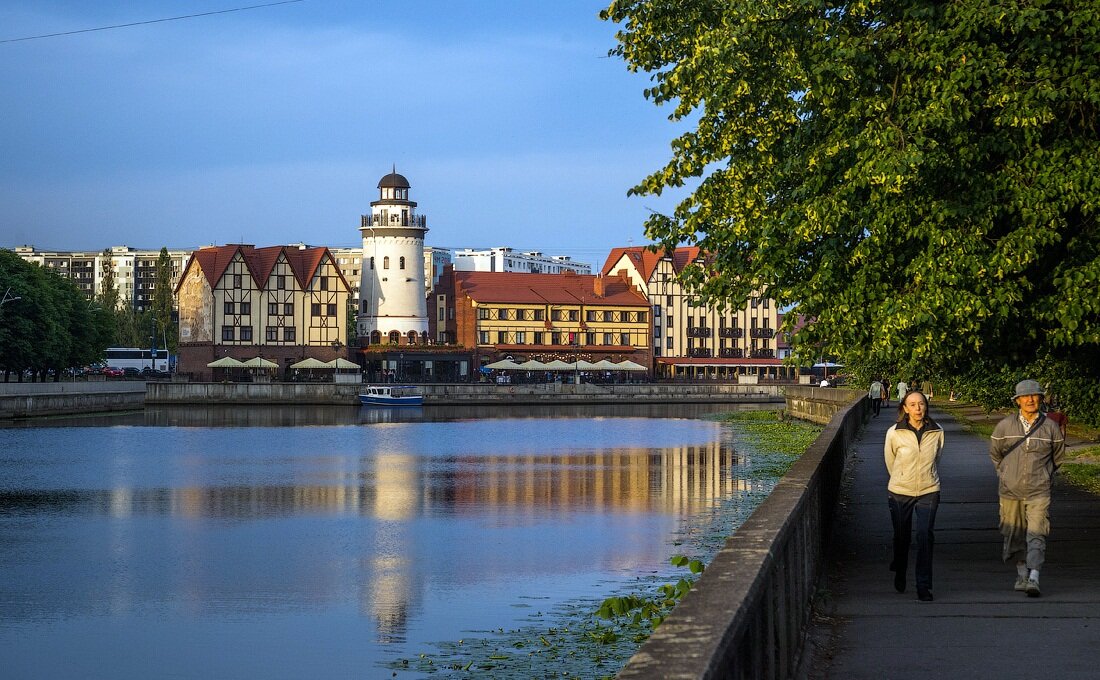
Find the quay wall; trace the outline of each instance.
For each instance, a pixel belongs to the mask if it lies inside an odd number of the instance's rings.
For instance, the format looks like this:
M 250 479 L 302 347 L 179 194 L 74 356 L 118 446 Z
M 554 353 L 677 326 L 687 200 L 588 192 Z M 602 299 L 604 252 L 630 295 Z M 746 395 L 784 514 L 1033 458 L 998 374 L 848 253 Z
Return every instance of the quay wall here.
M 146 384 L 142 382 L 113 381 L 108 382 L 0 383 L 0 420 L 18 419 L 41 416 L 139 410 L 144 407 L 146 395 Z
M 866 419 L 868 403 L 862 391 L 791 386 L 785 389 L 788 412 L 816 421 L 832 413 L 823 432 L 775 487 L 769 496 L 730 538 L 686 596 L 616 677 L 622 680 L 646 680 L 730 678 L 740 680 L 792 678 L 797 668 L 823 553 L 834 518 L 847 451 Z
M 651 384 L 602 385 L 596 384 L 539 384 L 517 385 L 475 384 L 427 384 L 416 386 L 424 395 L 424 404 L 514 404 L 519 405 L 577 403 L 590 404 L 621 403 L 626 400 L 651 403 L 686 402 L 698 403 L 733 402 L 781 402 L 783 386 L 722 384 L 707 385 Z M 150 382 L 148 388 L 146 403 L 159 405 L 182 404 L 279 404 L 350 405 L 357 404 L 360 385 L 324 383 L 182 383 Z

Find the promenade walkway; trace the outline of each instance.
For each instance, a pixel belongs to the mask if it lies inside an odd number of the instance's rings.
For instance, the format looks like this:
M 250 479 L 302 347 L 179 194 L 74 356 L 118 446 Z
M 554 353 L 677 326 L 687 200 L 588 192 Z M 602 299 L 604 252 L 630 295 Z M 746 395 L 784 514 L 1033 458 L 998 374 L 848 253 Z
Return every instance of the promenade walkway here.
M 942 487 L 937 523 L 934 563 L 934 603 L 916 600 L 911 558 L 907 592 L 899 594 L 893 589 L 893 574 L 888 570 L 891 538 L 882 443 L 896 411 L 892 407 L 871 420 L 854 450 L 832 550 L 828 557 L 822 601 L 812 629 L 801 676 L 811 680 L 981 678 L 1100 678 L 1100 498 L 1057 482 L 1052 500 L 1052 533 L 1041 578 L 1042 597 L 1033 600 L 1013 590 L 1015 567 L 1001 563 L 996 479 L 988 454 L 988 439 L 968 432 L 952 417 L 933 406 L 932 415 L 945 428 L 946 444 L 940 467 Z

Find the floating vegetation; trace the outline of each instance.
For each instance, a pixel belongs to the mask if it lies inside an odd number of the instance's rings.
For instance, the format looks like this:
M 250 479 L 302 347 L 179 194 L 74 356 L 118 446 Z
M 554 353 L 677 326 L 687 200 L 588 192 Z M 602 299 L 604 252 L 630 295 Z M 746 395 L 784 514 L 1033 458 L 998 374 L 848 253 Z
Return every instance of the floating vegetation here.
M 729 428 L 728 436 L 738 454 L 736 476 L 751 482 L 705 511 L 685 519 L 672 541 L 679 554 L 671 556 L 667 572 L 642 575 L 618 587 L 603 600 L 584 598 L 562 603 L 547 611 L 532 612 L 518 628 L 475 631 L 458 641 L 432 643 L 433 651 L 389 662 L 393 677 L 410 675 L 505 680 L 553 679 L 564 680 L 612 680 L 630 657 L 690 589 L 696 577 L 704 571 L 706 564 L 773 488 L 775 483 L 821 432 L 820 426 L 787 418 L 781 411 L 749 411 L 711 417 Z

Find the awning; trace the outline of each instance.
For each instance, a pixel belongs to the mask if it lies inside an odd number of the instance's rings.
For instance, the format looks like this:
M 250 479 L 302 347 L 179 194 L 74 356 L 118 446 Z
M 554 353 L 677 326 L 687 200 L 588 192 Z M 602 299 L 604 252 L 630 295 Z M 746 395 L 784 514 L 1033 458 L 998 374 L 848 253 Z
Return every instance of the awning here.
M 547 370 L 548 364 L 532 359 L 518 364 L 518 369 L 523 370 Z
M 326 362 L 327 367 L 338 369 L 353 369 L 357 370 L 360 368 L 358 364 L 342 358 L 341 356 L 331 361 Z
M 563 361 L 559 359 L 556 359 L 546 364 L 546 370 L 558 371 L 563 370 L 574 370 L 574 364 Z
M 519 364 L 507 359 L 502 360 L 485 365 L 485 368 L 496 370 L 516 370 L 520 368 Z
M 647 370 L 645 367 L 630 360 L 626 360 L 616 365 L 618 366 L 616 370 L 631 371 L 643 371 Z

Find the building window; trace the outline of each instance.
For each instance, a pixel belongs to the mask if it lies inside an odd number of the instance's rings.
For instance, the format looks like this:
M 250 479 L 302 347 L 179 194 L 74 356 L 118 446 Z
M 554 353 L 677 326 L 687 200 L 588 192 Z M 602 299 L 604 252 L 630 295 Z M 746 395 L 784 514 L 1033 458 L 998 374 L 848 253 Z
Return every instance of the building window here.
M 288 303 L 283 303 L 283 315 L 288 316 L 293 316 L 294 312 L 294 305 L 292 301 Z
M 579 316 L 579 310 L 571 309 L 568 312 L 568 320 L 574 322 L 578 320 Z
M 526 344 L 526 333 L 521 331 L 515 333 L 516 340 L 514 344 Z
M 277 275 L 277 290 L 284 290 L 286 287 L 286 279 L 285 275 Z
M 278 328 L 273 326 L 267 326 L 265 330 L 265 340 L 271 342 L 278 341 Z
M 224 314 L 229 315 L 233 315 L 235 312 L 235 303 L 231 301 L 226 301 L 223 306 L 223 310 Z
M 660 326 L 655 326 L 654 329 L 653 336 L 655 339 L 659 339 L 662 335 Z
M 243 341 L 252 341 L 252 332 L 253 330 L 251 326 L 244 326 L 240 328 L 240 339 Z
M 222 326 L 222 341 L 235 341 L 235 330 L 233 326 Z
M 275 302 L 268 302 L 268 315 L 273 316 L 278 315 L 278 311 L 279 305 Z
M 673 296 L 671 295 L 666 295 L 666 306 L 671 308 L 672 306 L 673 308 Z
M 666 349 L 672 350 L 674 347 L 674 340 L 673 336 L 669 336 L 667 337 L 666 338 Z
M 250 315 L 251 311 L 251 307 L 250 302 L 240 302 L 241 315 Z
M 507 344 L 507 332 L 503 331 L 497 331 L 497 344 Z
M 630 337 L 630 333 L 620 333 L 620 345 L 625 346 L 631 346 Z
M 491 310 L 488 308 L 482 307 L 478 307 L 478 320 L 490 320 L 491 316 L 490 314 Z
M 311 303 L 311 315 L 316 317 L 317 316 L 321 316 L 321 303 Z
M 385 256 L 383 259 L 383 268 L 384 270 L 388 270 L 390 265 L 390 260 L 389 256 Z
M 662 309 L 661 305 L 653 305 L 653 311 L 655 318 L 659 318 L 660 317 L 662 313 Z
M 592 346 L 596 345 L 596 332 L 590 331 L 583 334 L 585 335 L 584 344 Z
M 533 332 L 532 344 L 539 345 L 543 344 L 544 332 Z
M 561 339 L 561 334 L 558 332 L 551 332 L 550 339 L 550 345 L 557 345 L 562 344 Z
M 399 257 L 399 269 L 403 271 L 406 267 L 406 261 L 404 256 Z
M 537 321 L 541 321 L 545 320 L 545 311 L 546 310 L 540 309 L 542 308 L 533 310 L 533 320 Z
M 440 307 L 437 311 L 438 321 L 445 321 L 445 311 L 446 311 L 444 307 Z
M 337 305 L 334 303 L 327 303 L 326 312 L 327 310 L 327 316 L 336 316 L 337 312 Z
M 242 288 L 243 284 L 243 276 L 238 274 L 233 276 L 233 286 L 236 290 Z
M 597 321 L 597 312 L 593 310 L 588 310 L 586 313 L 586 322 L 593 322 Z
M 638 317 L 637 321 L 640 323 L 648 323 L 648 311 L 638 311 Z M 655 314 L 655 319 L 659 318 L 659 316 Z
M 613 345 L 613 333 L 603 333 L 603 345 Z
M 295 341 L 296 337 L 296 327 L 284 327 L 283 332 L 283 340 L 291 342 Z
M 489 336 L 489 331 L 478 331 L 478 343 L 484 345 L 490 343 Z
M 665 326 L 669 328 L 673 328 L 673 316 L 671 315 L 667 315 L 666 320 Z
M 369 258 L 369 269 L 374 271 L 375 267 L 375 259 L 373 256 Z
M 609 310 L 605 310 L 603 314 L 603 320 L 606 322 L 614 322 L 614 313 Z

